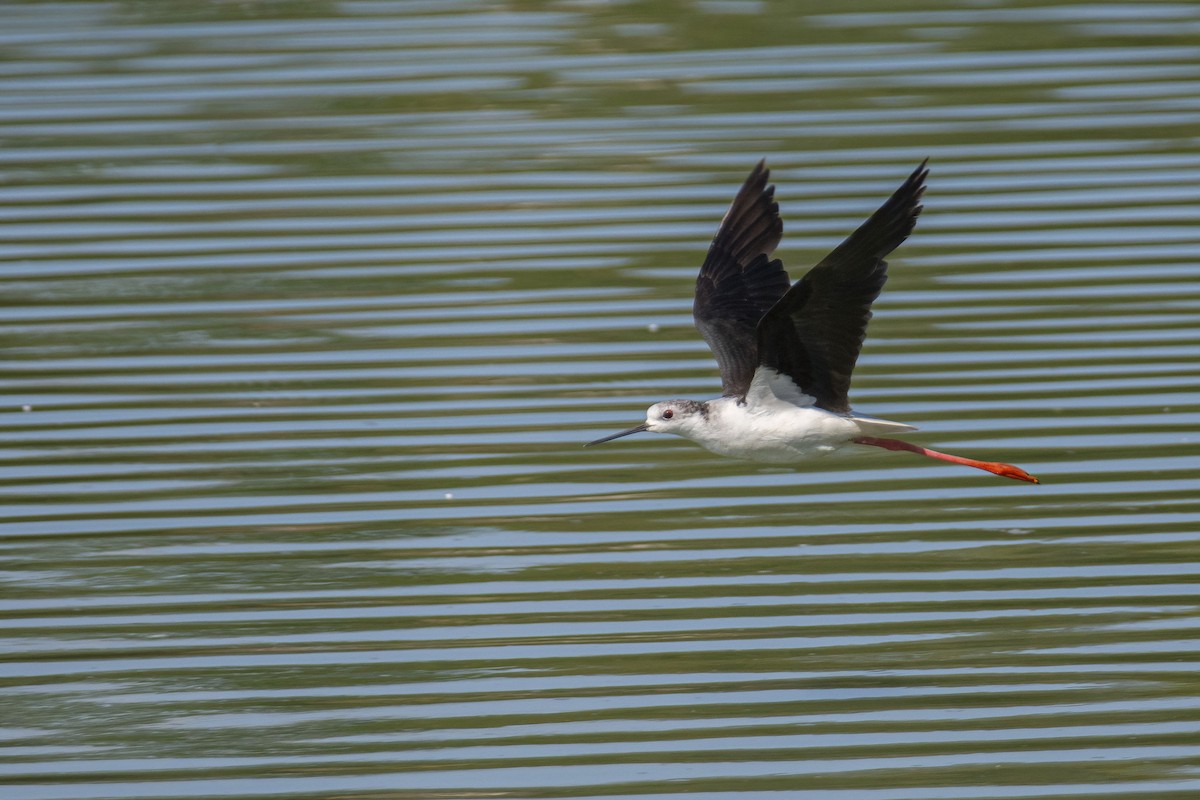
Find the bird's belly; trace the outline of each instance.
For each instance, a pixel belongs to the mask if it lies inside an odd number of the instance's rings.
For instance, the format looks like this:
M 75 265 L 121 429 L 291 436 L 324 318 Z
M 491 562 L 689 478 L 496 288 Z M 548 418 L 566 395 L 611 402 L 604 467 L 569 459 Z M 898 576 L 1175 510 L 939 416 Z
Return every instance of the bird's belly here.
M 839 449 L 861 433 L 859 428 L 852 420 L 820 409 L 789 406 L 785 409 L 769 414 L 746 412 L 739 408 L 722 417 L 722 435 L 700 443 L 711 451 L 726 456 L 768 463 L 791 463 L 829 454 Z

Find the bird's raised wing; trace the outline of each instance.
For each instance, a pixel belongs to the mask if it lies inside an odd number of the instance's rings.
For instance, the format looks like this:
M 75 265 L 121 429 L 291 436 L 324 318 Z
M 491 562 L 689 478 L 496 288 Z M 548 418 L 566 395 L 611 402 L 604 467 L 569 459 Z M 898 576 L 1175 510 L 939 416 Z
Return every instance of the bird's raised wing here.
M 762 317 L 756 332 L 758 363 L 787 376 L 821 408 L 835 412 L 849 411 L 848 393 L 852 374 L 863 343 L 873 303 L 886 281 L 887 264 L 884 258 L 909 236 L 922 209 L 920 203 L 928 171 L 923 161 L 901 187 L 861 226 L 784 294 Z
M 714 354 L 722 376 L 723 394 L 741 396 L 747 391 L 758 363 L 755 329 L 760 319 L 788 290 L 790 281 L 781 261 L 769 259 L 782 235 L 782 225 L 765 161 L 760 161 L 740 189 L 719 227 L 697 278 L 693 313 L 696 326 Z

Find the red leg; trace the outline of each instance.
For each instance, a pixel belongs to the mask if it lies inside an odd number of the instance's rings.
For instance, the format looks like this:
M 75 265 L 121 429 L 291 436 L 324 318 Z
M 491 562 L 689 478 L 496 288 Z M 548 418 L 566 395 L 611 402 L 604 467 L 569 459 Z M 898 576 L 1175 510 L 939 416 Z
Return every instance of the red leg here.
M 1018 467 L 1006 463 L 981 461 L 939 452 L 895 439 L 864 436 L 853 439 L 855 443 L 879 447 L 890 450 L 911 452 L 937 459 L 981 469 L 1003 477 L 1039 484 L 1039 480 Z

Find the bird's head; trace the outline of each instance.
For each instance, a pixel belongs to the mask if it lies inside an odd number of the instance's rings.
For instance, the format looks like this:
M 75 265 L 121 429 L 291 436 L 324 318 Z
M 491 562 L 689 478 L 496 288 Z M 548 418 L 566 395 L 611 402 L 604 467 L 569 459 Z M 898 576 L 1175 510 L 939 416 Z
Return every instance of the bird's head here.
M 630 429 L 590 442 L 586 446 L 596 445 L 636 433 L 644 432 L 669 433 L 693 439 L 691 434 L 707 420 L 709 409 L 706 403 L 689 400 L 671 400 L 654 404 L 647 411 L 646 422 Z

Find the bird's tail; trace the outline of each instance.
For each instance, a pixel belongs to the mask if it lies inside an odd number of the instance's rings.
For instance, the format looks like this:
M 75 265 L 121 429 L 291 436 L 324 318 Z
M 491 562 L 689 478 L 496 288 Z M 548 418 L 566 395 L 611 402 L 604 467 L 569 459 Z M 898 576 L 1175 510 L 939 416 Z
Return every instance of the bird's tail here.
M 908 431 L 918 430 L 915 426 L 877 418 L 853 415 L 849 418 L 857 424 L 861 432 L 868 436 L 900 433 Z

